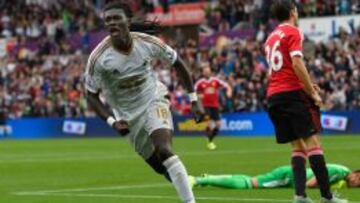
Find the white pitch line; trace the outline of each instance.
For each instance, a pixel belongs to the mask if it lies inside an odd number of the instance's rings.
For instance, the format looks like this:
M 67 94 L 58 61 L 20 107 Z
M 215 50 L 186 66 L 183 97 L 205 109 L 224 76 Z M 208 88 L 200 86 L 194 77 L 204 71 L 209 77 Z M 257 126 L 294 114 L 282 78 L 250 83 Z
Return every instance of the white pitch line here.
M 151 183 L 147 184 L 131 185 L 109 186 L 101 187 L 79 188 L 67 189 L 47 190 L 32 191 L 16 192 L 12 194 L 19 195 L 37 193 L 52 193 L 71 192 L 79 192 L 92 191 L 111 190 L 120 190 L 133 189 L 152 188 L 170 187 L 173 186 L 169 183 Z
M 111 194 L 105 194 L 79 193 L 42 193 L 37 193 L 19 194 L 17 195 L 24 196 L 55 196 L 76 197 L 92 197 L 111 198 L 132 199 L 162 199 L 175 200 L 179 200 L 179 198 L 175 196 L 152 195 L 133 195 Z M 255 202 L 291 202 L 290 200 L 276 199 L 260 199 L 242 198 L 238 198 L 216 197 L 196 197 L 197 200 L 217 201 L 228 202 L 238 202 L 245 201 L 250 202 L 248 201 Z
M 67 189 L 49 190 L 45 190 L 22 192 L 16 192 L 12 195 L 23 196 L 57 196 L 80 197 L 98 197 L 111 198 L 134 199 L 165 199 L 178 200 L 178 197 L 171 196 L 153 195 L 134 195 L 112 194 L 104 194 L 82 193 L 75 193 L 78 192 L 94 191 L 109 190 L 114 190 L 114 189 L 118 190 L 133 189 L 148 188 L 152 188 L 171 187 L 171 184 L 167 183 L 152 183 L 148 184 L 130 185 L 113 186 L 101 187 L 79 188 Z M 197 197 L 198 200 L 216 201 L 237 202 L 243 201 L 252 202 L 290 202 L 290 200 L 278 199 L 254 198 L 240 198 L 218 197 L 213 197 Z M 360 202 L 349 202 L 352 203 L 360 203 Z
M 135 154 L 125 155 L 112 155 L 108 156 L 108 155 L 78 156 L 76 154 L 72 155 L 68 155 L 63 157 L 57 156 L 51 158 L 49 155 L 49 157 L 41 158 L 38 157 L 34 158 L 29 155 L 29 157 L 17 159 L 1 159 L 1 156 L 0 159 L 0 163 L 12 163 L 35 162 L 46 162 L 69 161 L 77 161 L 82 160 L 80 161 L 95 160 L 105 160 L 128 159 L 132 159 L 137 157 L 140 158 L 139 156 L 134 153 Z M 182 152 L 176 153 L 182 156 L 207 156 L 212 153 L 212 156 L 232 154 L 252 154 L 256 153 L 277 152 L 282 152 L 281 150 L 267 149 L 263 149 L 261 150 L 254 150 L 250 151 L 244 150 L 230 150 L 218 151 L 215 153 L 210 152 L 206 151 L 194 152 Z
M 179 198 L 175 196 L 152 195 L 133 195 L 111 194 L 104 194 L 82 193 L 45 193 L 37 192 L 39 193 L 33 192 L 35 193 L 21 194 L 17 194 L 15 195 L 24 196 L 53 196 L 74 197 L 92 197 L 111 198 L 132 199 L 162 199 L 175 200 L 179 200 Z M 213 197 L 211 196 L 207 197 L 203 197 L 199 196 L 201 197 L 196 197 L 197 200 L 217 201 L 226 202 L 244 202 L 242 201 L 251 202 L 290 202 L 293 200 L 277 199 L 255 198 L 239 198 L 217 197 Z M 356 202 L 352 201 L 348 203 L 360 203 L 360 202 Z
M 110 156 L 105 153 L 95 153 L 91 156 L 87 156 L 82 153 L 80 154 L 73 153 L 69 153 L 64 155 L 58 154 L 46 155 L 42 156 L 37 154 L 36 156 L 31 155 L 20 157 L 22 156 L 0 156 L 0 163 L 20 163 L 27 162 L 25 163 L 32 162 L 47 162 L 68 161 L 82 161 L 97 160 L 101 160 L 132 159 L 140 156 L 135 154 L 125 155 L 110 155 Z M 271 148 L 273 149 L 267 149 L 253 150 L 249 151 L 247 150 L 219 150 L 215 152 L 202 151 L 186 152 L 180 151 L 176 152 L 181 156 L 207 156 L 210 154 L 213 156 L 233 154 L 248 154 L 265 153 L 269 152 L 270 153 L 287 152 L 287 149 L 277 149 Z M 350 151 L 354 149 L 359 149 L 358 147 L 342 148 L 336 147 L 331 148 L 327 148 L 327 150 L 343 150 Z

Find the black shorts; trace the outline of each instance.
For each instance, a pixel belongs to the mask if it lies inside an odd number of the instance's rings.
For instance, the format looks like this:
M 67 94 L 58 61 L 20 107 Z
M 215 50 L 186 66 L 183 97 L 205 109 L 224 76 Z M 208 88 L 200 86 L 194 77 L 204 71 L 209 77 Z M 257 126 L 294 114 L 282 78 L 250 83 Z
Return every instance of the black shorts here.
M 206 114 L 210 117 L 211 120 L 219 121 L 220 120 L 220 116 L 219 109 L 215 107 L 205 107 Z
M 276 139 L 278 143 L 287 143 L 296 140 L 300 138 L 306 138 L 318 133 L 321 131 L 320 114 L 319 107 L 315 105 L 314 101 L 302 90 L 297 90 L 295 91 L 285 92 L 272 95 L 268 100 L 269 106 L 269 110 L 268 112 L 271 120 L 274 126 L 276 134 Z

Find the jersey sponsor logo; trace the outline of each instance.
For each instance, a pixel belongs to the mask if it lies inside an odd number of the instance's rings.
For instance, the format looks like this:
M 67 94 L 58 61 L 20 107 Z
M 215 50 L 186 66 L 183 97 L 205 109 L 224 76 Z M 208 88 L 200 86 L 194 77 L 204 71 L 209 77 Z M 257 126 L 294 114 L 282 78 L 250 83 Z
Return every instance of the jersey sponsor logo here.
M 204 92 L 207 94 L 214 94 L 216 91 L 217 90 L 213 87 L 210 87 L 206 88 Z
M 121 82 L 118 87 L 122 89 L 128 89 L 138 87 L 142 85 L 146 82 L 146 78 L 142 78 L 144 77 L 140 75 L 139 76 L 135 76 L 129 77 L 121 81 Z

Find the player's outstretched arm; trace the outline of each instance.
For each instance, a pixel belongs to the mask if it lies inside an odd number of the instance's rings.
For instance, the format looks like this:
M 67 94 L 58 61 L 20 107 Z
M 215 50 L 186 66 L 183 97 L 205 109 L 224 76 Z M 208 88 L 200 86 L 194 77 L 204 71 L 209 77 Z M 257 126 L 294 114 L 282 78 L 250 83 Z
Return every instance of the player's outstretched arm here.
M 119 132 L 123 136 L 129 133 L 129 127 L 127 122 L 122 120 L 118 121 L 116 121 L 114 117 L 109 111 L 106 107 L 101 101 L 99 97 L 99 93 L 93 93 L 89 91 L 87 91 L 87 101 L 89 104 L 100 118 L 107 122 L 109 125 Z
M 183 61 L 183 60 L 178 57 L 173 66 L 175 69 L 182 83 L 189 94 L 190 99 L 192 106 L 192 113 L 194 114 L 195 120 L 198 123 L 203 121 L 205 116 L 205 111 L 201 103 L 198 98 L 194 88 L 193 79 L 192 81 L 191 75 L 187 67 Z

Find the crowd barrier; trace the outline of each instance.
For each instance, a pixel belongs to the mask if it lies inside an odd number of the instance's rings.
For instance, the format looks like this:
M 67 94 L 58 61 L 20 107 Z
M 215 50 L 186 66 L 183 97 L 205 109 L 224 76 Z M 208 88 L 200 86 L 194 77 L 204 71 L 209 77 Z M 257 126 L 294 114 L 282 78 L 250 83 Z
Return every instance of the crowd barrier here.
M 37 138 L 50 138 L 85 137 L 113 137 L 118 136 L 115 131 L 110 128 L 106 123 L 97 118 L 68 119 L 64 118 L 51 118 L 31 119 L 27 118 L 25 119 L 8 120 L 7 125 L 0 129 L 0 138 L 28 139 Z M 220 130 L 220 134 L 226 136 L 270 136 L 274 135 L 274 131 L 273 126 L 268 116 L 264 111 L 257 113 L 231 113 L 222 115 L 222 126 Z M 323 134 L 360 134 L 360 111 L 355 111 L 351 112 L 326 112 L 322 113 L 321 121 L 323 128 Z M 174 126 L 176 135 L 186 135 L 191 136 L 204 134 L 207 123 L 196 124 L 192 117 L 174 116 Z

